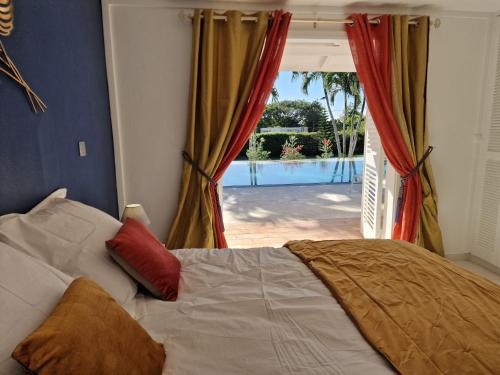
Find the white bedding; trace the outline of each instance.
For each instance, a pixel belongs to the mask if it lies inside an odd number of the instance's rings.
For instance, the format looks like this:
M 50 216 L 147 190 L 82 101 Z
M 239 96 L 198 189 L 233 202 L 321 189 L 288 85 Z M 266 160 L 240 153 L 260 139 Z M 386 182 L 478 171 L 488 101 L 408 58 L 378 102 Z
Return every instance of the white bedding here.
M 125 303 L 132 300 L 137 293 L 137 285 L 109 255 L 104 242 L 110 239 L 118 232 L 122 224 L 111 216 L 93 207 L 75 201 L 56 197 L 61 191 L 57 191 L 45 199 L 27 214 L 8 214 L 0 217 L 0 241 L 10 245 L 20 251 L 44 262 L 72 277 L 86 276 L 97 282 L 120 303 Z
M 182 264 L 180 293 L 177 302 L 165 302 L 140 295 L 125 307 L 157 341 L 163 342 L 167 351 L 167 359 L 163 374 L 171 375 L 280 374 L 324 374 L 373 375 L 394 373 L 389 364 L 366 342 L 340 306 L 319 279 L 297 258 L 285 248 L 259 248 L 255 249 L 197 250 L 174 250 Z

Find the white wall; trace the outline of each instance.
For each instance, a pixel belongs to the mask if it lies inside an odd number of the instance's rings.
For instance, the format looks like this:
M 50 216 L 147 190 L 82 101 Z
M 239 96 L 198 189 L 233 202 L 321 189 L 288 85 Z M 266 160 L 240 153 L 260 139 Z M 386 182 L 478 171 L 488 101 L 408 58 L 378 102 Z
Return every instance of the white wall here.
M 190 24 L 178 18 L 179 10 L 168 1 L 152 0 L 141 3 L 125 0 L 103 0 L 103 12 L 107 59 L 118 174 L 117 178 L 120 203 L 140 202 L 144 205 L 152 221 L 152 228 L 161 238 L 165 237 L 176 208 L 182 162 L 181 153 L 184 143 L 188 95 L 191 46 Z M 436 147 L 432 157 L 439 197 L 439 214 L 447 253 L 468 253 L 468 217 L 475 160 L 475 147 L 474 136 L 481 109 L 481 97 L 489 19 L 485 14 L 438 14 L 442 21 L 441 28 L 431 30 L 428 91 L 429 107 L 430 144 Z M 323 17 L 344 17 L 344 11 L 332 9 L 320 12 Z M 317 15 L 312 8 L 300 7 L 300 15 Z
M 166 7 L 115 5 L 110 8 L 104 7 L 103 12 L 106 40 L 108 75 L 115 145 L 120 211 L 125 203 L 142 203 L 152 221 L 151 228 L 163 240 L 166 236 L 168 227 L 175 213 L 180 185 L 180 176 L 182 164 L 181 152 L 184 146 L 188 107 L 191 49 L 191 25 L 179 19 L 177 10 Z

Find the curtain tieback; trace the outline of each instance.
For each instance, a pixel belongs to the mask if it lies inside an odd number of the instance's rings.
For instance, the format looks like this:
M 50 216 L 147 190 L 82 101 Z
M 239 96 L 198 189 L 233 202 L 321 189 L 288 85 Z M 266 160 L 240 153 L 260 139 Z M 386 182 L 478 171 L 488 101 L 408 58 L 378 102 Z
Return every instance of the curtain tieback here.
M 419 171 L 421 166 L 430 155 L 434 148 L 433 146 L 428 146 L 428 147 L 421 159 L 417 163 L 413 169 L 411 169 L 409 173 L 403 176 L 400 176 L 401 183 L 400 186 L 398 198 L 396 212 L 396 220 L 395 218 L 396 223 L 401 223 L 402 215 L 403 200 L 405 193 L 406 184 L 409 179 Z
M 222 208 L 220 203 L 218 191 L 218 182 L 208 175 L 191 157 L 186 151 L 182 151 L 182 155 L 185 161 L 187 162 L 202 176 L 214 187 L 215 191 L 215 197 L 220 220 L 221 226 L 223 233 L 225 230 L 222 212 Z

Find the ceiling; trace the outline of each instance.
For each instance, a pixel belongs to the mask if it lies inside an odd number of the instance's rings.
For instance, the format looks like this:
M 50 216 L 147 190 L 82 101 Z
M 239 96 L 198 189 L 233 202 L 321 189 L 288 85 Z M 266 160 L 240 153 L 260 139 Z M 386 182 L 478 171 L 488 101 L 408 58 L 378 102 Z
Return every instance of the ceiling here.
M 206 6 L 208 2 L 216 8 L 234 7 L 240 9 L 277 8 L 282 7 L 290 9 L 297 15 L 313 13 L 317 15 L 322 13 L 334 18 L 340 18 L 345 14 L 358 10 L 362 12 L 401 12 L 409 14 L 428 14 L 444 12 L 492 13 L 500 15 L 500 0 L 386 0 L 382 1 L 370 0 L 361 1 L 343 0 L 192 0 L 188 2 Z M 350 50 L 342 25 L 313 24 L 315 25 L 298 23 L 293 25 L 290 29 L 280 69 L 284 71 L 333 71 L 338 72 L 355 71 Z
M 381 1 L 367 0 L 363 1 L 341 0 L 217 0 L 218 3 L 226 3 L 253 4 L 278 6 L 287 6 L 291 7 L 295 6 L 306 7 L 332 7 L 354 9 L 364 9 L 372 7 L 389 8 L 409 8 L 418 9 L 422 8 L 426 9 L 454 11 L 477 12 L 489 12 L 500 13 L 500 0 L 405 0 L 389 0 Z
M 319 71 L 346 72 L 355 71 L 355 69 L 349 45 L 347 39 L 336 39 L 310 40 L 288 38 L 285 48 L 280 68 L 283 71 Z

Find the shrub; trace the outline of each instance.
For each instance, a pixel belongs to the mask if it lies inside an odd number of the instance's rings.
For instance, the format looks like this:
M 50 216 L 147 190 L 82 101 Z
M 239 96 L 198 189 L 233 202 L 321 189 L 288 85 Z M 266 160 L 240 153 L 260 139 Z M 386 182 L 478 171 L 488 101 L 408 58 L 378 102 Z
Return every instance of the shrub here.
M 321 154 L 316 157 L 321 158 L 325 159 L 330 158 L 333 156 L 332 147 L 332 143 L 329 139 L 325 138 L 323 138 L 319 146 L 319 150 L 321 151 Z
M 264 151 L 264 145 L 265 139 L 261 137 L 258 137 L 256 133 L 253 133 L 249 139 L 248 148 L 246 152 L 246 157 L 247 155 L 248 160 L 254 161 L 261 160 L 269 160 L 270 151 Z
M 307 133 L 304 132 L 300 133 L 263 133 L 259 135 L 265 139 L 264 149 L 271 152 L 270 157 L 273 158 L 280 158 L 283 145 L 286 141 L 291 135 L 295 136 L 298 144 L 303 145 L 301 152 L 304 155 L 308 157 L 316 157 L 319 153 L 318 148 L 318 144 L 320 140 L 317 135 L 317 133 Z
M 304 155 L 300 153 L 301 149 L 302 151 L 303 145 L 298 145 L 297 142 L 297 137 L 294 135 L 290 135 L 288 139 L 285 142 L 282 147 L 282 151 L 280 157 L 283 160 L 294 160 L 303 159 Z
M 311 132 L 307 133 L 303 132 L 301 133 L 257 133 L 258 137 L 264 139 L 263 149 L 270 152 L 269 157 L 275 159 L 280 158 L 283 145 L 290 135 L 293 135 L 297 137 L 297 143 L 303 146 L 301 153 L 305 156 L 314 158 L 322 153 L 319 148 L 322 138 L 317 132 Z M 362 155 L 364 148 L 364 134 L 358 134 L 358 141 L 356 146 L 355 155 Z M 238 157 L 238 159 L 247 159 L 246 152 L 248 149 L 248 142 Z M 333 156 L 336 156 L 336 145 L 333 138 L 329 138 L 332 145 Z

